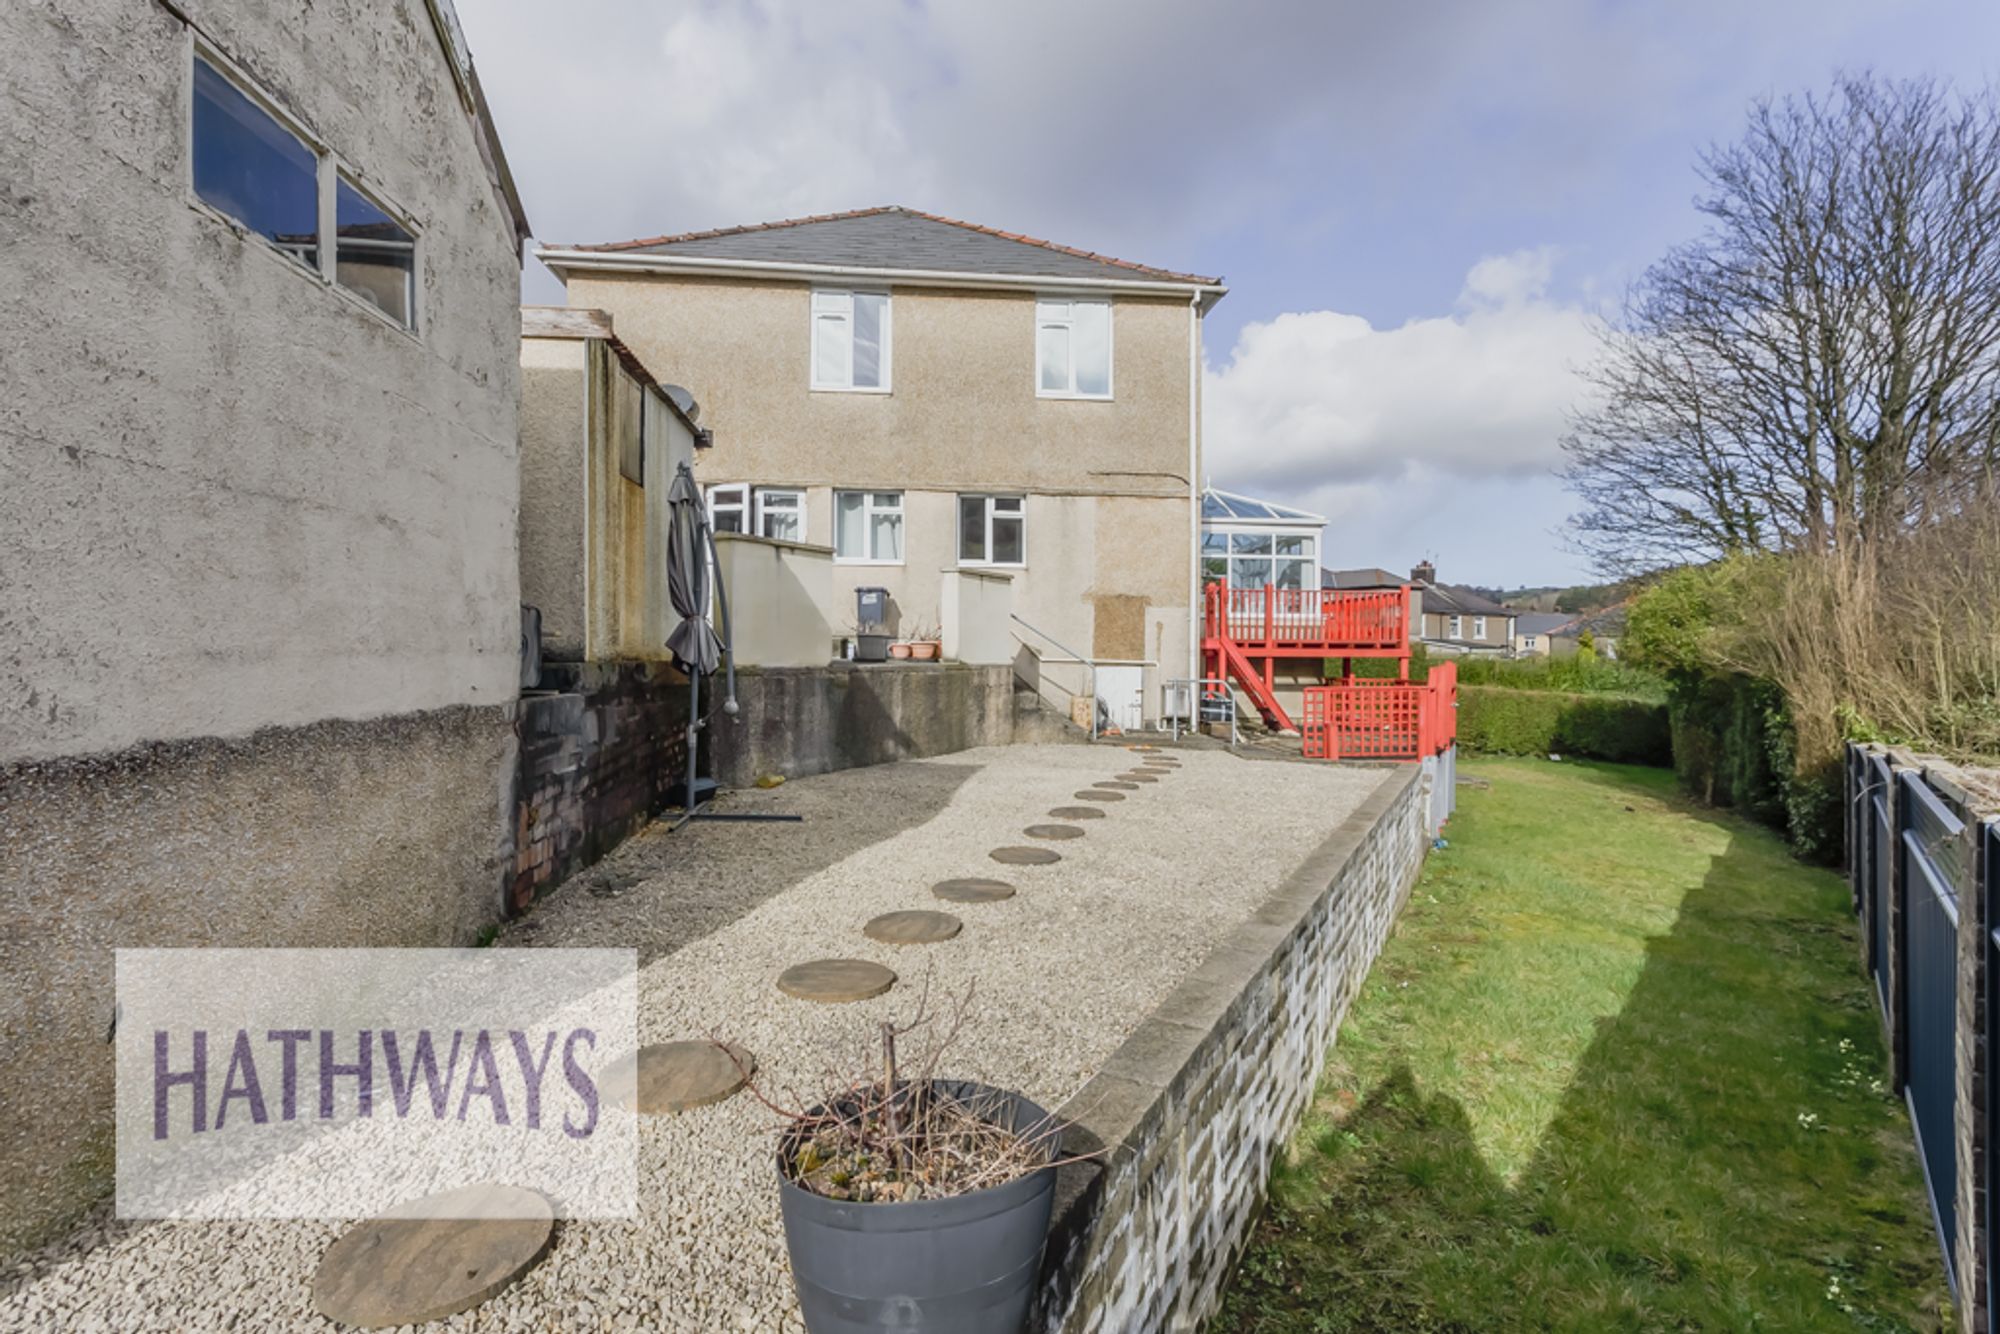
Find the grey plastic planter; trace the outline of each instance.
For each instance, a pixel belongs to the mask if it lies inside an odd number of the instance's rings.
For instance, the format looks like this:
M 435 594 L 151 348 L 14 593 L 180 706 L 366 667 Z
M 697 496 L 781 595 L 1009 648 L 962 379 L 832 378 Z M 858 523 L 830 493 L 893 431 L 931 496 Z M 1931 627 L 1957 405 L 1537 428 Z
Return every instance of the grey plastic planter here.
M 902 1203 L 851 1203 L 818 1196 L 795 1185 L 784 1167 L 790 1144 L 781 1147 L 778 1167 L 783 1219 L 795 1282 L 807 1329 L 814 1334 L 845 1334 L 889 1330 L 939 1334 L 1017 1334 L 1024 1329 L 1035 1291 L 1052 1208 L 1056 1168 L 1049 1167 L 1004 1185 L 953 1198 Z M 1023 1097 L 971 1083 L 937 1080 L 932 1087 L 954 1097 L 994 1096 L 1011 1111 L 1011 1128 L 1022 1131 L 1050 1121 L 1047 1112 Z

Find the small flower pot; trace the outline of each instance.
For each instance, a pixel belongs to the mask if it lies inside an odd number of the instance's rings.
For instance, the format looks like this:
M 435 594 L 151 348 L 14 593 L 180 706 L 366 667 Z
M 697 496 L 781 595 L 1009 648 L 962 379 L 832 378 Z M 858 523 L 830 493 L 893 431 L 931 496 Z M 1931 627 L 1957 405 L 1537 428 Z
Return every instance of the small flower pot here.
M 918 641 L 911 644 L 911 655 L 915 660 L 926 661 L 937 659 L 940 655 L 940 644 L 935 641 Z
M 895 642 L 889 645 L 889 652 L 892 657 L 898 659 L 909 659 L 912 655 L 913 649 L 912 645 L 906 642 Z
M 998 1186 L 948 1198 L 902 1202 L 860 1203 L 830 1199 L 796 1185 L 787 1168 L 799 1145 L 788 1137 L 777 1156 L 781 1206 L 791 1265 L 804 1320 L 810 1334 L 852 1334 L 893 1329 L 918 1334 L 1017 1334 L 1025 1328 L 1036 1289 L 1051 1215 L 1056 1167 L 1050 1166 Z M 992 1100 L 993 1121 L 1022 1132 L 1054 1123 L 1043 1109 L 1019 1095 L 959 1081 L 933 1081 L 931 1089 L 959 1100 Z

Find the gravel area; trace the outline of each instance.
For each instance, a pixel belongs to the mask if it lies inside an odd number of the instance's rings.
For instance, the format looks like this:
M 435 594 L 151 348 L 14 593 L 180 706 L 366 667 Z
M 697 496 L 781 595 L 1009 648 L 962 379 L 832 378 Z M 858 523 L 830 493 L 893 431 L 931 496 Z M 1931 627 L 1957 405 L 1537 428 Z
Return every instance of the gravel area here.
M 956 992 L 975 982 L 977 1001 L 951 1073 L 1016 1088 L 1052 1109 L 1066 1100 L 1189 970 L 1388 775 L 1379 770 L 1248 762 L 1209 747 L 1178 749 L 1185 765 L 1085 823 L 1051 866 L 1000 866 L 989 857 L 1083 788 L 1129 768 L 1137 756 L 1105 745 L 995 748 L 802 780 L 729 798 L 730 808 L 804 813 L 804 824 L 702 822 L 671 834 L 656 826 L 562 889 L 500 939 L 501 946 L 633 945 L 641 950 L 640 1041 L 722 1036 L 756 1054 L 759 1085 L 780 1102 L 828 1068 L 856 1064 L 880 1020 L 907 1016 L 925 982 Z M 774 1116 L 747 1094 L 676 1117 L 645 1119 L 640 1136 L 642 1217 L 624 1222 L 565 1221 L 541 1265 L 487 1304 L 430 1328 L 476 1330 L 612 1329 L 797 1330 L 772 1168 Z M 122 1224 L 106 1219 L 15 1271 L 0 1302 L 0 1329 L 331 1329 L 310 1310 L 309 1282 L 320 1255 L 345 1223 Z M 782 995 L 774 981 L 787 966 L 826 956 L 875 960 L 901 976 L 886 996 L 844 1005 L 819 1005 Z M 957 939 L 900 947 L 868 940 L 861 927 L 878 913 L 943 907 L 966 922 Z M 1002 903 L 944 905 L 928 892 L 932 882 L 956 876 L 1002 877 L 1021 891 Z

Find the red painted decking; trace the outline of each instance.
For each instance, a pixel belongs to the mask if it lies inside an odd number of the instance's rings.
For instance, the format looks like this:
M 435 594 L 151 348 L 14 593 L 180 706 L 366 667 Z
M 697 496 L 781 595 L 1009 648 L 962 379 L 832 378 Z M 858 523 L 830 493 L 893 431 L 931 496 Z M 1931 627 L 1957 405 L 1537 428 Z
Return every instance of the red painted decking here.
M 1308 758 L 1417 760 L 1445 751 L 1455 744 L 1457 695 L 1456 664 L 1447 662 L 1432 665 L 1425 683 L 1371 679 L 1353 679 L 1305 689 L 1302 752 Z
M 1411 592 L 1407 586 L 1385 590 L 1293 590 L 1272 588 L 1233 588 L 1217 583 L 1204 589 L 1203 675 L 1215 679 L 1235 677 L 1271 726 L 1294 731 L 1294 725 L 1275 696 L 1274 665 L 1277 660 L 1382 657 L 1402 658 L 1406 672 L 1409 653 Z

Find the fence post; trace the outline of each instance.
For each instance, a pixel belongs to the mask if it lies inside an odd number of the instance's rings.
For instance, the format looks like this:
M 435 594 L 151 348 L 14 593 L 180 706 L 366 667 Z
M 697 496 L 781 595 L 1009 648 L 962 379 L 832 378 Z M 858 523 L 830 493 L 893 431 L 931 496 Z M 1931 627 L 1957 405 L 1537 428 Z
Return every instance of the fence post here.
M 1888 885 L 1884 888 L 1887 914 L 1887 958 L 1883 961 L 1886 980 L 1884 1007 L 1890 1059 L 1890 1087 L 1900 1096 L 1905 1090 L 1909 1076 L 1908 999 L 1908 922 L 1909 870 L 1904 838 L 1912 817 L 1904 786 L 1921 772 L 1891 751 L 1888 799 L 1890 848 Z
M 1956 1235 L 1952 1240 L 1958 1285 L 1957 1304 L 1962 1334 L 1985 1334 L 1990 1328 L 1990 1241 L 1988 1156 L 1991 1151 L 1992 1042 L 1989 1027 L 1994 1022 L 1991 936 L 1996 888 L 2000 888 L 2000 827 L 1993 818 L 1980 819 L 1966 793 L 1942 781 L 1934 785 L 1955 799 L 1972 843 L 1966 882 L 1958 887 L 1960 919 L 1957 945 L 1956 1044 L 1956 1086 L 1954 1090 L 1954 1129 L 1957 1168 L 1956 1195 Z

